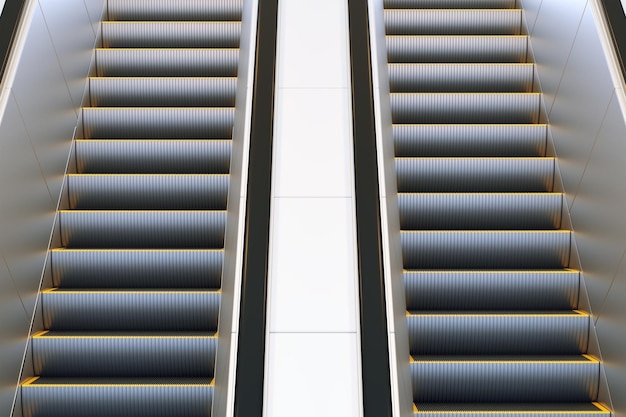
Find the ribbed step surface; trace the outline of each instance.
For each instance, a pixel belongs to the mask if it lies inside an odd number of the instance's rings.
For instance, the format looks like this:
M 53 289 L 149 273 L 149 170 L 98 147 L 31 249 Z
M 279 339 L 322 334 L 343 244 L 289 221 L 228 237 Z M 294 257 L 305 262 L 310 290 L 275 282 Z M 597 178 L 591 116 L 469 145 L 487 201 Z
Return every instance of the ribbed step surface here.
M 212 407 L 227 206 L 239 52 L 242 0 L 136 0 L 107 0 L 101 30 L 101 42 L 95 52 L 95 65 L 87 89 L 87 107 L 82 109 L 79 137 L 75 145 L 75 164 L 67 176 L 64 205 L 70 208 L 58 212 L 61 247 L 52 249 L 49 257 L 53 288 L 42 289 L 39 299 L 44 328 L 32 337 L 32 356 L 36 377 L 21 385 L 24 416 L 100 416 L 105 417 L 168 416 L 210 416 Z
M 555 191 L 557 161 L 548 154 L 548 125 L 542 123 L 542 101 L 533 63 L 528 61 L 528 48 L 519 1 L 507 0 L 384 0 L 384 11 L 400 226 L 413 390 L 414 414 L 435 414 L 439 416 L 562 416 L 611 414 L 598 400 L 600 361 L 586 354 L 590 336 L 590 315 L 579 310 L 580 273 L 570 267 L 571 231 L 563 229 L 563 195 Z

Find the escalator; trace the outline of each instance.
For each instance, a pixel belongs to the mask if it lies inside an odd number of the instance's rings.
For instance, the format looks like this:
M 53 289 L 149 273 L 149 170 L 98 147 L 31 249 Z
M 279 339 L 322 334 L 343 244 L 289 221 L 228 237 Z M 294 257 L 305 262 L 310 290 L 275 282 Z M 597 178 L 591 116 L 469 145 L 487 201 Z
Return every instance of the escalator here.
M 384 15 L 404 274 L 414 414 L 448 415 L 609 415 L 608 409 L 598 402 L 600 360 L 587 352 L 592 336 L 590 314 L 581 310 L 581 278 L 570 257 L 571 236 L 556 166 L 548 138 L 550 126 L 544 122 L 540 90 L 527 38 L 524 34 L 522 12 L 513 0 L 386 0 Z
M 32 359 L 36 376 L 21 385 L 23 416 L 210 416 L 214 390 L 215 360 L 231 154 L 243 2 L 235 0 L 211 1 L 108 0 L 87 88 L 86 106 L 82 109 L 75 147 L 68 171 L 58 219 L 60 247 L 50 250 L 51 283 L 39 295 L 44 330 L 32 335 Z

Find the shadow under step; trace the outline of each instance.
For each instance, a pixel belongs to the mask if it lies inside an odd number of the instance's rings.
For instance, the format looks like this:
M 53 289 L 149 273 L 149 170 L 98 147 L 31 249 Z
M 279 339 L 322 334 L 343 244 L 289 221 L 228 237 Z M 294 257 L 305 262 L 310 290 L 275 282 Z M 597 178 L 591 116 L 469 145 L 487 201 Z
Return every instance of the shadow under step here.
M 24 416 L 33 417 L 82 417 L 86 416 L 95 417 L 200 417 L 209 415 L 213 399 L 214 383 L 211 378 L 40 378 L 36 377 L 22 384 L 21 391 Z
M 572 310 L 578 307 L 580 276 L 579 271 L 571 269 L 559 269 L 561 270 L 492 271 L 486 270 L 458 271 L 434 270 L 404 270 L 404 278 L 407 310 L 568 310 Z
M 35 373 L 43 377 L 199 377 L 212 378 L 214 374 L 215 355 L 217 346 L 217 334 L 213 332 L 153 332 L 130 333 L 126 332 L 56 332 L 44 331 L 32 336 L 32 348 Z

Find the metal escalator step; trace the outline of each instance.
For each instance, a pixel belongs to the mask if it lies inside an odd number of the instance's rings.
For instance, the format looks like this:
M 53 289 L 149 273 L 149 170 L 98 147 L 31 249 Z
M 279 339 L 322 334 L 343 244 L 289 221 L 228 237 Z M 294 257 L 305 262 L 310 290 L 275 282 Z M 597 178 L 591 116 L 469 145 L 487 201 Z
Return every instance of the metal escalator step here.
M 552 191 L 554 174 L 554 158 L 491 158 L 396 158 L 395 162 L 397 177 L 398 192 L 402 193 L 411 192 L 539 192 Z
M 243 7 L 243 0 L 214 0 L 210 1 L 202 0 L 178 0 L 175 2 L 168 0 L 134 0 L 130 2 L 127 0 L 108 0 L 107 5 L 107 18 L 110 20 L 240 20 Z
M 139 288 L 220 288 L 222 265 L 224 255 L 223 250 L 120 250 L 91 250 L 53 249 L 51 253 L 51 260 L 53 283 L 55 287 L 66 288 L 118 288 L 122 289 Z
M 576 311 L 549 312 L 432 312 L 407 312 L 407 322 L 411 355 L 567 355 L 584 353 L 587 349 L 590 318 L 588 314 Z
M 35 373 L 43 377 L 73 377 L 77 378 L 94 377 L 213 377 L 215 357 L 217 345 L 217 335 L 213 332 L 182 332 L 174 333 L 160 332 L 156 333 L 142 332 L 137 333 L 117 332 L 55 332 L 45 331 L 32 336 L 33 352 L 33 361 Z
M 87 417 L 192 417 L 209 415 L 213 398 L 214 382 L 209 378 L 40 378 L 34 378 L 23 384 L 21 391 L 24 415 L 33 415 L 39 417 Z
M 518 92 L 533 92 L 534 64 L 432 64 L 417 63 L 413 64 L 388 64 L 390 92 L 505 92 L 511 93 Z
M 405 35 L 399 36 L 386 36 L 388 63 L 425 63 L 429 62 L 436 63 L 476 63 L 480 62 L 501 63 L 507 62 L 512 63 L 526 63 L 528 48 L 528 40 L 526 36 L 467 35 L 461 36 L 409 36 Z
M 519 356 L 501 357 L 470 356 L 466 357 L 454 356 L 420 356 L 411 358 L 411 370 L 413 386 L 413 398 L 415 403 L 472 402 L 482 403 L 489 402 L 532 403 L 553 402 L 594 402 L 598 392 L 599 373 L 599 361 L 588 355 L 577 356 Z
M 400 215 L 400 225 L 402 229 L 420 230 L 495 230 L 499 229 L 520 230 L 528 230 L 557 229 L 561 227 L 561 218 L 563 197 L 561 193 L 402 193 L 397 196 Z
M 81 174 L 105 174 L 109 173 L 126 174 L 229 174 L 229 169 L 232 145 L 231 140 L 188 140 L 184 139 L 168 140 L 157 140 L 142 139 L 138 140 L 75 140 L 77 171 Z
M 59 213 L 62 246 L 66 248 L 112 248 L 207 248 L 214 249 L 223 247 L 226 222 L 226 211 L 111 211 L 99 210 L 95 211 L 63 210 Z
M 551 417 L 588 417 L 602 415 L 607 416 L 611 414 L 609 410 L 601 404 L 596 402 L 576 402 L 572 403 L 424 403 L 414 404 L 414 415 L 419 414 L 436 415 L 439 417 L 467 417 L 483 414 L 495 417 L 530 417 L 534 416 Z
M 522 9 L 393 9 L 384 11 L 385 30 L 388 35 L 414 35 L 435 34 L 440 35 L 445 34 L 476 35 L 480 34 L 491 35 L 521 35 L 522 21 Z
M 168 139 L 178 137 L 192 139 L 227 139 L 231 138 L 235 112 L 234 108 L 203 108 L 199 107 L 191 108 L 179 108 L 175 107 L 165 108 L 137 108 L 133 107 L 119 108 L 96 108 L 84 108 L 82 112 L 84 136 L 91 139 L 138 139 L 142 138 L 157 139 Z
M 391 99 L 392 119 L 394 124 L 404 124 L 469 123 L 489 123 L 512 124 L 537 123 L 539 119 L 541 94 L 537 93 L 391 93 Z
M 514 156 L 519 157 L 544 156 L 546 151 L 547 133 L 547 124 L 528 124 L 516 125 L 494 124 L 444 124 L 424 125 L 406 124 L 400 125 L 396 124 L 392 127 L 396 156 L 401 157 L 419 156 L 423 157 L 434 156 Z
M 152 22 L 125 22 L 102 22 L 102 42 L 104 48 L 238 48 L 241 28 L 241 22 L 166 22 L 162 21 Z
M 233 77 L 237 75 L 238 60 L 239 50 L 222 48 L 216 49 L 201 48 L 195 49 L 188 48 L 178 49 L 153 48 L 149 49 L 123 48 L 111 48 L 107 49 L 97 48 L 95 52 L 95 68 L 97 77 L 146 77 L 150 76 L 163 77 Z
M 144 174 L 72 174 L 67 176 L 70 208 L 82 210 L 220 210 L 226 209 L 229 181 L 229 176 L 221 174 L 216 175 L 208 174 Z
M 91 106 L 106 107 L 235 107 L 237 79 L 232 77 L 190 77 L 186 78 L 160 77 L 94 77 L 89 79 L 89 86 Z
M 571 234 L 569 230 L 556 230 L 554 231 L 401 231 L 401 239 L 404 265 L 404 269 L 562 269 L 569 265 Z
M 392 9 L 405 9 L 412 8 L 433 9 L 437 8 L 446 9 L 459 9 L 463 8 L 474 9 L 496 9 L 494 8 L 510 9 L 516 7 L 516 0 L 384 0 L 384 7 Z
M 458 311 L 477 310 L 493 311 L 500 310 L 572 310 L 578 307 L 580 276 L 579 271 L 570 269 L 558 270 L 512 270 L 506 271 L 474 270 L 470 271 L 466 270 L 404 270 L 404 276 L 407 310 L 454 310 Z
M 99 290 L 66 290 L 57 288 L 41 291 L 41 300 L 44 328 L 55 331 L 216 331 L 220 299 L 220 291 L 196 290 L 170 290 L 166 291 L 152 290 Z

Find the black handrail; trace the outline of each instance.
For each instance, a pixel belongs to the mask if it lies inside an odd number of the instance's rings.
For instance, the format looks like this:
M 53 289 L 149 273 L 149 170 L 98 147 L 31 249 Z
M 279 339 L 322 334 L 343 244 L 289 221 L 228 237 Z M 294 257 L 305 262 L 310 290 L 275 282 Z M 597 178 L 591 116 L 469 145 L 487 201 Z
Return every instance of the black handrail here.
M 2 85 L 11 50 L 13 46 L 19 25 L 23 12 L 25 4 L 25 0 L 7 0 L 0 16 L 0 55 L 2 60 L 0 68 L 0 85 Z
M 382 257 L 378 172 L 376 144 L 372 78 L 367 0 L 348 0 L 349 16 L 354 152 L 356 209 L 360 306 L 361 351 L 364 417 L 388 417 L 392 416 L 389 358 L 384 279 Z
M 235 417 L 262 417 L 263 407 L 266 316 L 271 181 L 276 53 L 277 22 L 278 0 L 259 0 L 251 127 L 250 151 L 248 175 L 243 269 L 235 393 L 234 413 Z
M 622 72 L 622 76 L 626 81 L 626 64 L 624 60 L 626 53 L 626 17 L 620 0 L 602 0 L 601 2 L 603 9 L 612 37 L 613 44 Z

